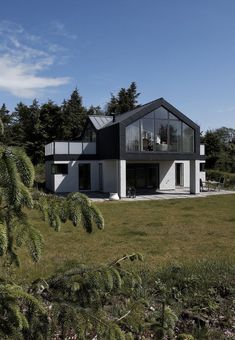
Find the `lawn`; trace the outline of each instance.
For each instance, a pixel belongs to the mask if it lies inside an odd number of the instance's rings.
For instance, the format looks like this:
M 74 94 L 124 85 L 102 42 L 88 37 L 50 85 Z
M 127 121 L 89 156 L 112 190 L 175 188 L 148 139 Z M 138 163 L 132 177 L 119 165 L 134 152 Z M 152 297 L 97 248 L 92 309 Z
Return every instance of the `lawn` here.
M 182 262 L 205 258 L 210 259 L 228 260 L 235 263 L 235 195 L 225 195 L 202 198 L 154 201 L 106 202 L 97 204 L 105 217 L 105 227 L 103 231 L 96 230 L 91 234 L 87 234 L 80 228 L 74 227 L 68 224 L 64 225 L 58 233 L 51 229 L 46 223 L 42 221 L 38 212 L 30 212 L 31 223 L 39 228 L 44 236 L 45 241 L 42 260 L 37 264 L 33 264 L 22 249 L 21 253 L 22 267 L 16 270 L 12 277 L 23 282 L 30 281 L 39 277 L 47 277 L 66 264 L 68 266 L 74 263 L 102 264 L 107 263 L 120 256 L 127 253 L 139 252 L 145 257 L 142 265 L 154 269 L 170 262 Z

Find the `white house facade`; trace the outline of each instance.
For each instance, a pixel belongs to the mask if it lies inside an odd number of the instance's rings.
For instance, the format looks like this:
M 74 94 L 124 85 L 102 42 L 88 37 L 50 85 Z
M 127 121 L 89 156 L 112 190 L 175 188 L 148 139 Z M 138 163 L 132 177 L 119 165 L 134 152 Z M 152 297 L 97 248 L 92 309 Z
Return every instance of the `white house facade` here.
M 200 193 L 200 178 L 205 181 L 205 174 L 204 170 L 205 156 L 204 146 L 200 144 L 200 127 L 162 98 L 161 98 L 126 113 L 112 117 L 108 116 L 88 116 L 86 126 L 80 139 L 75 141 L 54 141 L 45 146 L 46 166 L 46 186 L 48 190 L 57 193 L 97 191 L 108 193 L 118 193 L 120 198 L 126 197 L 128 187 L 133 187 L 137 192 L 155 192 L 159 190 L 172 190 L 179 187 L 188 188 L 192 194 Z

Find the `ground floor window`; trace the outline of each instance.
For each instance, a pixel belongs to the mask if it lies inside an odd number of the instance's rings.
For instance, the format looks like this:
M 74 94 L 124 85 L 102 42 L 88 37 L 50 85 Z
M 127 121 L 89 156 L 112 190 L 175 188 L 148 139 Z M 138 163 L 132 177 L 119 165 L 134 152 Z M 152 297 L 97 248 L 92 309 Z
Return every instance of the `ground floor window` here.
M 51 173 L 55 175 L 55 174 L 59 174 L 66 175 L 68 174 L 68 164 L 52 164 L 51 167 Z
M 79 172 L 79 190 L 91 190 L 91 183 L 90 168 L 90 164 L 79 164 L 78 170 Z
M 139 189 L 148 189 L 146 190 L 159 188 L 159 165 L 157 164 L 153 164 L 143 163 L 141 164 L 127 164 L 126 173 L 126 182 L 127 188 L 129 187 L 133 187 L 138 190 Z
M 205 163 L 200 163 L 200 172 L 204 172 L 205 170 Z

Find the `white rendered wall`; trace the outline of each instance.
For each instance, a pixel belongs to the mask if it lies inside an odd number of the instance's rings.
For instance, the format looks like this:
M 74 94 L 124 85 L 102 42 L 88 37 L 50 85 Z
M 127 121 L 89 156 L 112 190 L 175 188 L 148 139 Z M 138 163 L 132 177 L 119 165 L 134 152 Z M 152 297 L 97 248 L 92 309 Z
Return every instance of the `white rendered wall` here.
M 70 192 L 75 192 L 79 190 L 79 182 L 78 165 L 80 164 L 89 163 L 91 168 L 91 191 L 99 191 L 99 163 L 102 163 L 103 167 L 103 192 L 117 192 L 121 198 L 126 196 L 126 160 L 104 160 L 102 161 L 47 161 L 45 165 L 46 167 L 46 188 L 57 193 Z M 175 163 L 183 163 L 183 187 L 190 187 L 190 161 L 159 161 L 159 186 L 160 190 L 171 190 L 175 189 Z M 51 175 L 51 164 L 68 164 L 68 175 Z M 199 163 L 203 161 L 197 161 L 197 172 L 198 170 L 197 178 L 201 179 L 205 182 L 205 172 L 200 172 Z
M 54 192 L 58 193 L 73 192 L 79 191 L 78 190 L 78 175 L 77 162 L 75 161 L 55 161 L 54 164 L 68 164 L 68 173 L 67 175 L 57 174 L 54 175 Z
M 188 188 L 190 187 L 190 161 L 175 161 L 175 163 L 179 163 L 183 164 L 183 187 Z M 206 175 L 204 171 L 200 171 L 200 164 L 198 169 L 199 173 L 199 180 L 201 177 L 202 181 L 204 181 L 206 180 Z M 205 163 L 205 161 L 200 161 L 200 163 Z
M 51 191 L 54 192 L 54 177 L 51 172 L 51 164 L 53 164 L 53 162 L 51 161 L 46 161 L 45 164 L 45 168 L 46 184 L 46 188 Z
M 163 161 L 159 162 L 159 189 L 162 190 L 170 190 L 175 189 L 175 166 L 174 161 Z
M 68 164 L 68 174 L 66 175 L 58 174 L 54 175 L 54 190 L 56 193 L 75 192 L 79 191 L 79 164 L 90 164 L 91 184 L 91 191 L 97 191 L 99 188 L 99 175 L 98 162 L 96 161 L 70 161 L 72 162 L 66 161 L 55 161 L 54 164 Z
M 118 179 L 118 160 L 105 160 L 101 163 L 103 163 L 103 191 L 106 192 L 110 192 L 117 193 L 119 192 Z
M 180 161 L 175 161 L 175 164 L 178 163 L 182 164 L 182 169 L 183 175 L 182 173 L 183 179 L 183 181 L 182 186 L 186 188 L 189 188 L 190 184 L 190 161 L 187 161 L 183 160 L 185 161 L 178 160 Z
M 119 184 L 119 188 L 118 193 L 120 198 L 125 197 L 126 197 L 126 160 L 120 160 L 119 162 L 118 160 L 119 174 L 119 179 L 118 177 Z
M 192 194 L 196 194 L 200 193 L 200 161 L 198 160 L 191 160 L 190 163 L 190 193 Z

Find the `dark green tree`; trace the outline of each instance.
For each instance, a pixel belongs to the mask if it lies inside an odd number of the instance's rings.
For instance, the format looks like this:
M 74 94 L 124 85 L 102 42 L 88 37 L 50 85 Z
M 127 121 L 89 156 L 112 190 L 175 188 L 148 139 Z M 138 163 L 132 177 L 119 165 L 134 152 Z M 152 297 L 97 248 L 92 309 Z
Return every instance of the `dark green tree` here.
M 213 169 L 230 172 L 235 172 L 235 129 L 223 127 L 218 129 L 212 130 L 208 130 L 202 138 L 202 143 L 206 144 L 205 145 L 206 155 L 206 165 L 207 169 Z
M 87 110 L 87 115 L 103 115 L 105 114 L 103 110 L 102 110 L 100 106 L 95 106 L 91 105 Z
M 106 114 L 110 115 L 111 114 L 121 114 L 128 111 L 133 109 L 138 106 L 138 98 L 140 94 L 140 93 L 137 92 L 137 86 L 135 82 L 132 82 L 128 88 L 127 89 L 123 88 L 121 88 L 117 95 L 111 94 L 111 98 L 109 102 L 107 103 L 106 108 Z
M 4 136 L 2 137 L 3 143 L 7 145 L 11 143 L 11 137 L 12 133 L 11 129 L 12 125 L 12 118 L 10 113 L 5 104 L 4 103 L 0 109 L 0 118 L 3 124 L 4 124 L 5 132 Z
M 87 110 L 82 104 L 82 99 L 76 87 L 68 101 L 64 100 L 63 104 L 59 106 L 50 100 L 46 103 L 40 106 L 37 100 L 35 99 L 30 106 L 19 103 L 12 115 L 12 133 L 11 144 L 18 146 L 22 146 L 35 165 L 44 161 L 44 146 L 53 140 L 58 139 L 75 139 L 80 135 L 84 127 L 87 116 Z M 94 111 L 101 108 L 90 108 L 90 115 Z M 4 106 L 2 111 L 6 110 Z
M 43 143 L 44 145 L 56 139 L 62 139 L 63 137 L 63 129 L 65 122 L 65 118 L 62 113 L 61 107 L 54 103 L 54 102 L 50 100 L 42 105 L 41 106 L 40 111 L 40 115 L 41 127 L 44 141 Z
M 22 103 L 18 104 L 12 116 L 13 118 L 13 124 L 12 129 L 14 137 L 11 144 L 23 147 L 29 157 L 30 157 L 34 164 L 38 164 L 38 163 L 43 161 L 44 157 L 44 146 L 45 140 L 44 135 L 44 131 L 41 124 L 40 110 L 40 106 L 35 98 L 31 105 L 27 106 Z
M 73 139 L 79 137 L 82 132 L 83 128 L 84 128 L 87 116 L 87 111 L 85 107 L 83 106 L 82 102 L 82 98 L 79 93 L 77 88 L 75 88 L 75 89 L 72 93 L 69 100 L 63 102 L 63 104 L 61 108 L 62 111 L 63 123 L 62 129 L 63 133 L 63 138 L 66 139 Z
M 41 123 L 40 111 L 40 107 L 37 100 L 35 98 L 30 106 L 29 105 L 28 130 L 26 136 L 25 145 L 25 149 L 28 155 L 34 164 L 37 164 L 43 160 L 44 152 L 44 144 L 43 131 Z
M 27 136 L 30 130 L 31 126 L 29 116 L 30 118 L 30 114 L 29 107 L 21 102 L 17 104 L 17 105 L 14 112 L 12 114 L 12 141 L 11 145 L 20 146 L 24 147 L 25 145 L 25 141 L 27 140 Z

